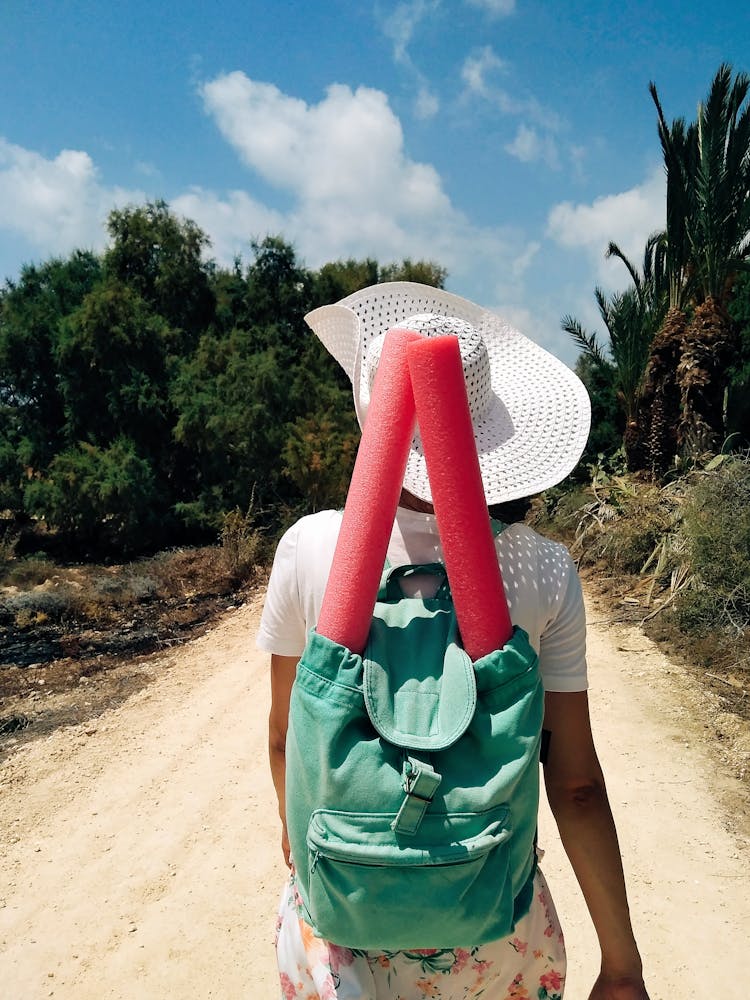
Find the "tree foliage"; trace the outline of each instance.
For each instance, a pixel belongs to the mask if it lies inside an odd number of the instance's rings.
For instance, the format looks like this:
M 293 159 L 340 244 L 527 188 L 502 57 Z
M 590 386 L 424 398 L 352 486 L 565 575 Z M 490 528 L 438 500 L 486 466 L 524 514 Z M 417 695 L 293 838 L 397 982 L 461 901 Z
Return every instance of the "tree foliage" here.
M 696 120 L 667 119 L 655 84 L 648 86 L 657 112 L 657 128 L 666 170 L 666 229 L 648 242 L 641 275 L 612 243 L 607 253 L 620 257 L 628 269 L 633 285 L 623 293 L 606 301 L 597 290 L 600 311 L 610 337 L 610 351 L 617 370 L 617 389 L 623 396 L 628 417 L 625 434 L 630 467 L 662 475 L 677 461 L 692 463 L 721 449 L 730 434 L 747 430 L 747 410 L 741 404 L 741 390 L 747 385 L 742 366 L 736 363 L 745 351 L 741 321 L 731 313 L 732 297 L 743 287 L 739 276 L 750 267 L 750 77 L 723 64 L 714 76 L 705 101 L 698 105 Z M 599 343 L 570 317 L 564 317 L 564 325 L 593 361 L 603 353 Z M 621 361 L 617 356 L 623 343 L 628 345 L 630 357 Z
M 52 460 L 44 475 L 31 481 L 25 492 L 26 509 L 75 540 L 86 555 L 102 548 L 127 551 L 142 545 L 147 546 L 161 542 L 162 510 L 158 495 L 159 488 L 153 465 L 139 454 L 133 440 L 120 436 L 109 447 L 102 447 L 83 441 L 60 452 Z
M 212 286 L 213 268 L 204 261 L 203 255 L 209 244 L 208 238 L 193 221 L 176 217 L 162 200 L 145 205 L 112 210 L 108 220 L 108 229 L 112 242 L 104 256 L 104 265 L 108 276 L 126 285 L 146 302 L 151 310 L 162 318 L 190 344 L 211 322 L 215 309 L 215 293 Z
M 737 331 L 737 349 L 730 368 L 730 379 L 727 400 L 727 433 L 729 442 L 739 448 L 750 448 L 750 274 L 744 272 L 737 275 L 730 299 L 729 312 Z
M 624 429 L 624 417 L 622 409 L 617 400 L 615 386 L 616 373 L 614 365 L 604 357 L 596 358 L 589 352 L 582 352 L 576 362 L 575 371 L 586 387 L 591 401 L 591 429 L 582 461 L 586 465 L 595 464 L 601 456 L 612 456 L 622 444 Z
M 647 242 L 641 271 L 635 267 L 615 243 L 610 243 L 607 255 L 621 259 L 628 271 L 633 284 L 623 292 L 608 296 L 598 287 L 594 293 L 601 318 L 608 335 L 607 346 L 600 344 L 596 333 L 590 333 L 572 316 L 564 316 L 560 324 L 581 349 L 586 360 L 590 380 L 598 369 L 600 383 L 608 384 L 615 398 L 611 404 L 620 408 L 622 417 L 614 423 L 621 428 L 620 439 L 630 469 L 640 468 L 641 458 L 641 406 L 644 388 L 644 376 L 654 335 L 664 316 L 667 298 L 661 234 L 654 234 Z
M 723 63 L 713 78 L 705 101 L 699 104 L 695 121 L 687 125 L 681 117 L 668 124 L 654 83 L 649 89 L 657 111 L 658 128 L 667 175 L 667 227 L 665 238 L 670 269 L 670 312 L 656 345 L 661 357 L 668 353 L 675 364 L 658 367 L 652 383 L 665 386 L 661 396 L 680 393 L 676 433 L 666 421 L 661 434 L 673 437 L 683 460 L 694 461 L 721 448 L 727 433 L 725 402 L 731 362 L 736 350 L 736 330 L 726 310 L 737 270 L 747 269 L 750 241 L 750 78 Z M 660 445 L 652 420 L 651 434 L 655 448 Z
M 206 259 L 208 239 L 195 223 L 175 216 L 163 201 L 112 211 L 109 220 L 110 245 L 102 255 L 81 252 L 26 268 L 0 291 L 0 519 L 43 525 L 77 552 L 134 551 L 217 534 L 228 511 L 253 509 L 261 527 L 277 529 L 293 514 L 343 502 L 359 438 L 348 379 L 303 321 L 306 312 L 380 280 L 415 280 L 443 285 L 445 270 L 426 260 L 380 265 L 375 260 L 330 262 L 314 272 L 301 265 L 292 246 L 278 235 L 250 243 L 251 259 L 224 270 Z

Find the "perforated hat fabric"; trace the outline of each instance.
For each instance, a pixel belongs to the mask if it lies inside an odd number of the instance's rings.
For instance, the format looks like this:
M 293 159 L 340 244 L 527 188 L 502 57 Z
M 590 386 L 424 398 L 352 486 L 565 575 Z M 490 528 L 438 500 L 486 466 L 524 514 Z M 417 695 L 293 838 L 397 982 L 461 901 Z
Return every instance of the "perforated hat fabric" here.
M 500 316 L 443 290 L 411 282 L 391 282 L 364 288 L 333 305 L 320 307 L 307 315 L 305 320 L 346 373 L 352 383 L 355 408 L 360 425 L 364 427 L 370 395 L 384 334 L 393 327 L 415 329 L 429 336 L 453 335 L 458 337 L 486 501 L 493 505 L 532 495 L 557 484 L 572 471 L 584 450 L 590 427 L 590 402 L 583 383 L 565 364 L 505 322 Z M 431 503 L 432 497 L 418 430 L 413 440 L 403 486 L 414 495 Z

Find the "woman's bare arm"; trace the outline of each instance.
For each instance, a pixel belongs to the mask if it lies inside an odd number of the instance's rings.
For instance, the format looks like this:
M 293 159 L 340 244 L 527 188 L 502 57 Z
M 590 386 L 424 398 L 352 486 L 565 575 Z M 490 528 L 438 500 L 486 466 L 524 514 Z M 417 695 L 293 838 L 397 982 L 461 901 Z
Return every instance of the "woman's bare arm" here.
M 286 865 L 290 864 L 288 839 L 286 825 L 285 792 L 285 754 L 290 698 L 298 661 L 298 657 L 287 657 L 273 654 L 271 658 L 271 707 L 269 717 L 269 756 L 271 772 L 277 796 L 279 814 L 282 824 L 282 849 Z
M 559 830 L 562 842 L 580 885 L 599 939 L 601 951 L 601 972 L 590 995 L 590 1000 L 649 1000 L 642 978 L 642 962 L 632 930 L 618 839 L 607 795 L 604 777 L 596 752 L 591 731 L 586 691 L 570 693 L 546 693 L 544 727 L 550 734 L 550 742 L 544 770 L 548 799 Z

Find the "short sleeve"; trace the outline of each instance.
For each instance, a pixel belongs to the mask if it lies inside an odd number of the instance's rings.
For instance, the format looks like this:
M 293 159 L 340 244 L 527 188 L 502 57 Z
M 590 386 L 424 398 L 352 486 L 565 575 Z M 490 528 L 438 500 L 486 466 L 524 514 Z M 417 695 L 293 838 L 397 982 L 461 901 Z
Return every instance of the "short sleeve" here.
M 566 551 L 565 584 L 560 589 L 557 599 L 550 610 L 550 617 L 540 636 L 540 667 L 545 689 L 552 692 L 572 692 L 586 690 L 588 686 L 586 654 L 586 616 L 580 579 L 572 560 Z
M 299 656 L 304 648 L 306 637 L 306 624 L 298 590 L 297 565 L 297 547 L 299 522 L 285 532 L 278 544 L 269 581 L 259 629 L 256 638 L 256 645 L 261 649 L 273 654 L 285 656 Z

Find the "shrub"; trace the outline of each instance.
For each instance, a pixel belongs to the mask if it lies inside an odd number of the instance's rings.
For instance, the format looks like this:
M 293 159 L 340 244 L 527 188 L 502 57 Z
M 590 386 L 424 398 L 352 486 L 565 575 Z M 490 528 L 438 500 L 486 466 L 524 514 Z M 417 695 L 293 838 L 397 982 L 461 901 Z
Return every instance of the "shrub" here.
M 567 541 L 573 540 L 581 515 L 581 511 L 590 500 L 591 496 L 590 490 L 566 484 L 567 487 L 553 487 L 532 501 L 532 508 L 527 520 L 530 525 L 542 533 L 548 533 Z
M 673 567 L 671 560 L 655 559 L 657 550 L 663 547 L 664 539 L 675 531 L 679 518 L 679 507 L 672 489 L 640 482 L 627 476 L 601 476 L 593 481 L 591 491 L 595 498 L 569 514 L 577 522 L 576 536 L 570 550 L 581 562 L 593 563 L 603 559 L 614 572 L 637 574 L 656 562 L 661 576 L 668 575 Z
M 12 560 L 15 555 L 19 535 L 12 533 L 9 528 L 4 531 L 0 530 L 0 566 Z
M 76 595 L 66 589 L 59 591 L 33 591 L 12 595 L 0 601 L 0 623 L 12 625 L 21 628 L 25 628 L 41 624 L 47 621 L 59 621 L 71 613 L 76 602 Z
M 233 579 L 237 580 L 251 578 L 266 549 L 265 540 L 255 525 L 255 519 L 251 504 L 246 514 L 237 508 L 225 515 L 221 535 L 221 547 L 227 570 Z
M 205 595 L 226 593 L 230 590 L 228 573 L 225 558 L 222 549 L 213 545 L 199 548 L 176 549 L 163 552 L 144 562 L 144 567 L 148 566 L 148 576 L 155 581 L 159 599 L 188 598 L 200 593 Z
M 111 548 L 122 551 L 143 549 L 159 533 L 155 511 L 160 509 L 154 471 L 148 460 L 138 455 L 133 442 L 125 438 L 121 438 L 105 449 L 83 442 L 57 455 L 50 464 L 47 476 L 31 481 L 26 488 L 25 502 L 29 512 L 45 521 L 48 526 L 95 548 Z
M 695 634 L 704 634 L 715 626 L 740 633 L 750 626 L 750 456 L 721 457 L 722 460 L 700 473 L 686 498 L 682 530 L 694 574 L 693 592 L 686 591 L 680 597 L 675 610 L 683 628 Z
M 58 571 L 58 566 L 43 555 L 33 555 L 20 560 L 14 560 L 8 563 L 7 569 L 3 575 L 2 579 L 3 585 L 27 589 L 44 583 Z
M 133 602 L 138 603 L 147 601 L 158 595 L 159 589 L 158 581 L 148 575 L 140 575 L 133 573 L 128 580 L 128 589 Z
M 603 542 L 594 548 L 600 556 L 607 559 L 613 569 L 619 572 L 635 574 L 642 571 L 665 535 L 674 527 L 674 519 L 672 513 L 662 505 L 654 494 L 659 491 L 648 491 L 651 495 L 633 497 L 622 509 L 618 518 L 612 522 Z

